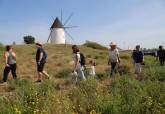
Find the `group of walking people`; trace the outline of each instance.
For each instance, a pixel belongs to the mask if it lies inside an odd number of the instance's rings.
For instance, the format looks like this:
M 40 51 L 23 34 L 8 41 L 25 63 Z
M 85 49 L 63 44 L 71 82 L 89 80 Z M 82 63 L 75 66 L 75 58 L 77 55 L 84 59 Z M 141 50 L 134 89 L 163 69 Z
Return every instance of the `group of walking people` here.
M 5 61 L 5 65 L 2 82 L 7 82 L 9 72 L 11 71 L 13 78 L 13 79 L 17 79 L 16 69 L 18 68 L 16 66 L 17 62 L 16 63 L 17 59 L 16 53 L 13 51 L 13 47 L 9 45 L 7 47 L 6 45 L 6 50 L 4 54 Z M 87 77 L 84 72 L 84 69 L 86 69 L 86 61 L 84 54 L 80 51 L 77 45 L 74 45 L 72 46 L 73 56 L 74 65 L 73 70 L 73 75 L 75 75 L 83 80 L 86 80 L 87 78 Z M 36 49 L 37 47 L 36 56 L 36 63 L 38 75 L 38 80 L 37 78 L 36 82 L 42 82 L 42 77 L 44 76 L 49 79 L 50 77 L 48 73 L 44 70 L 44 68 L 47 58 L 47 54 L 43 47 L 41 43 L 36 43 Z M 117 67 L 120 63 L 121 61 L 119 51 L 117 47 L 117 44 L 113 42 L 111 42 L 109 46 L 110 46 L 109 54 L 108 65 L 111 66 L 110 75 L 113 76 L 116 72 L 117 74 Z M 144 65 L 144 55 L 142 50 L 141 49 L 140 45 L 137 45 L 135 51 L 134 49 L 132 53 L 132 57 L 134 64 L 135 70 L 135 74 L 140 75 L 140 74 L 142 70 L 142 65 Z M 165 51 L 163 48 L 163 46 L 159 46 L 159 50 L 157 52 L 157 58 L 159 59 L 160 63 L 160 65 L 164 65 L 165 59 Z M 95 69 L 96 63 L 92 60 L 89 61 L 89 65 L 87 68 L 89 70 L 89 74 L 87 75 L 94 76 L 96 75 Z
M 5 66 L 3 76 L 3 78 L 1 82 L 3 83 L 7 82 L 8 77 L 10 70 L 12 74 L 14 80 L 17 79 L 16 68 L 17 70 L 17 65 L 15 64 L 17 64 L 16 60 L 17 62 L 17 57 L 15 51 L 14 53 L 13 48 L 11 45 L 7 45 L 9 46 L 6 46 L 6 50 L 4 54 Z M 38 80 L 37 78 L 36 82 L 41 82 L 41 80 L 42 76 L 46 76 L 49 80 L 50 77 L 48 73 L 44 70 L 45 62 L 46 64 L 47 55 L 45 51 L 42 47 L 42 44 L 38 43 L 36 43 L 37 50 L 36 53 L 36 63 L 38 75 Z

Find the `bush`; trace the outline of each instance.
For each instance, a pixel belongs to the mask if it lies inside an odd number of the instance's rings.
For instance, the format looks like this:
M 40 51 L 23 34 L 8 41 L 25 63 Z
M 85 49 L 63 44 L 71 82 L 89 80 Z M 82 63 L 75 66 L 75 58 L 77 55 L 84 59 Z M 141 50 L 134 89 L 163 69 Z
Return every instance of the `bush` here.
M 75 114 L 73 113 L 74 111 L 74 107 L 70 98 L 69 95 L 65 94 L 67 93 L 61 92 L 59 93 L 54 94 L 52 98 L 51 99 L 51 106 L 49 108 L 49 114 Z
M 108 48 L 101 45 L 95 42 L 88 41 L 87 40 L 85 44 L 82 45 L 88 47 L 95 49 L 104 50 L 108 50 Z
M 147 94 L 148 95 L 144 94 L 143 93 L 142 98 L 140 102 L 141 104 L 140 109 L 141 113 L 154 114 L 164 114 L 165 110 L 164 111 L 165 105 L 165 103 L 163 102 L 165 99 L 165 84 L 163 82 L 153 81 L 155 82 L 151 81 L 145 81 L 147 82 L 143 85 L 144 90 Z
M 70 69 L 64 69 L 60 71 L 56 76 L 56 77 L 61 78 L 65 78 L 69 76 L 72 72 L 72 70 Z
M 92 58 L 92 56 L 91 55 L 87 55 L 87 58 Z
M 121 55 L 120 58 L 122 59 L 129 60 L 131 58 L 127 55 Z
M 97 73 L 96 76 L 98 79 L 102 79 L 108 76 L 109 74 L 110 76 L 110 72 L 108 70 L 107 73 Z
M 161 69 L 161 67 L 159 66 L 156 68 L 151 67 L 147 69 L 144 71 L 144 75 L 145 75 L 151 79 L 149 80 L 156 81 L 164 81 L 165 79 L 165 70 Z
M 82 114 L 87 114 L 91 112 L 92 110 L 96 109 L 97 104 L 99 100 L 100 100 L 98 96 L 97 89 L 98 81 L 92 77 L 89 77 L 91 78 L 87 78 L 89 79 L 85 81 L 82 81 L 78 84 L 77 88 L 76 86 L 73 90 L 72 89 L 69 95 L 74 107 L 75 108 L 73 108 L 75 112 Z
M 24 36 L 24 43 L 29 44 L 34 44 L 35 42 L 35 38 L 32 36 Z
M 15 93 L 9 98 L 7 99 L 11 102 L 6 102 L 5 106 L 10 106 L 10 107 L 7 111 L 6 109 L 8 108 L 2 110 L 1 106 L 0 105 L 1 111 L 2 112 L 6 112 L 6 113 L 10 111 L 10 113 L 15 114 L 35 114 L 39 113 L 46 114 L 48 113 L 51 106 L 51 99 L 54 92 L 55 94 L 55 86 L 53 82 L 45 80 L 44 82 L 39 85 L 33 85 L 30 81 L 24 80 L 18 80 L 15 82 L 10 83 L 10 86 L 15 86 L 13 87 L 17 88 Z M 5 99 L 3 102 L 6 101 Z
M 128 66 L 124 65 L 119 65 L 118 70 L 119 74 L 121 75 L 125 75 L 130 73 L 130 68 Z
M 97 60 L 100 59 L 105 59 L 105 56 L 97 56 L 97 55 L 93 58 Z

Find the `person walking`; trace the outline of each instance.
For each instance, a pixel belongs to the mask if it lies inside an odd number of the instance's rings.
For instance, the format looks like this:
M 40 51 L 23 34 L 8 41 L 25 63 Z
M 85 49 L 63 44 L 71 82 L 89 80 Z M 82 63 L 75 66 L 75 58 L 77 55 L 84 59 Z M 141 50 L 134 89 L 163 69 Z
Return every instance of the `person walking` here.
M 140 49 L 140 45 L 137 45 L 136 47 L 136 51 L 134 51 L 132 57 L 134 61 L 135 65 L 134 63 L 135 67 L 135 74 L 140 75 L 140 74 L 142 70 L 142 66 L 144 63 L 144 56 L 143 58 L 144 55 L 142 51 Z
M 37 50 L 36 55 L 37 70 L 38 74 L 38 80 L 35 82 L 41 82 L 41 79 L 43 75 L 47 77 L 49 80 L 49 74 L 44 70 L 45 62 L 46 64 L 47 55 L 45 51 L 42 46 L 42 44 L 38 43 L 36 43 Z
M 3 82 L 7 82 L 9 72 L 11 71 L 14 81 L 17 77 L 16 72 L 16 53 L 13 51 L 12 46 L 8 45 L 7 47 L 6 45 L 6 50 L 4 54 L 5 62 L 5 67 L 3 75 Z
M 84 70 L 83 72 L 85 63 L 85 58 L 83 54 L 81 53 L 80 52 L 80 51 L 77 45 L 73 45 L 72 47 L 73 55 L 74 66 L 73 73 L 78 75 L 81 79 L 86 80 L 86 78 L 84 74 Z
M 163 66 L 165 61 L 165 49 L 164 51 L 163 46 L 159 46 L 159 50 L 157 52 L 157 57 L 159 60 L 161 66 Z
M 111 67 L 111 74 L 109 75 L 113 76 L 114 73 L 117 73 L 117 65 L 121 63 L 120 62 L 119 52 L 117 48 L 117 44 L 113 42 L 111 42 L 110 45 L 109 56 L 108 65 L 112 66 Z
M 91 76 L 95 76 L 96 74 L 95 69 L 96 63 L 92 60 L 90 60 L 89 63 L 89 75 Z

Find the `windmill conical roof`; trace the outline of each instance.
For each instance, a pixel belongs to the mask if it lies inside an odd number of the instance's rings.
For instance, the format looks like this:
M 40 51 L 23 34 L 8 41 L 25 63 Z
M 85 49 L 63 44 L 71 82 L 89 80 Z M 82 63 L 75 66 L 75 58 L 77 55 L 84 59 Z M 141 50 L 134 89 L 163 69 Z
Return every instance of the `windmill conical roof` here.
M 56 28 L 64 28 L 61 22 L 58 18 L 58 16 L 54 21 L 51 27 L 51 29 Z

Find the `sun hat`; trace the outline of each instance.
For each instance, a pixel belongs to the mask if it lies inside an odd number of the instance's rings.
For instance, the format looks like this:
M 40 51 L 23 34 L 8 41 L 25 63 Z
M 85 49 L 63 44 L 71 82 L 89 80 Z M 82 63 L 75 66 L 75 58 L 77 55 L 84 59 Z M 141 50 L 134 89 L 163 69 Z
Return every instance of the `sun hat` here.
M 114 42 L 111 42 L 110 45 L 111 46 L 115 46 L 118 45 Z
M 36 45 L 41 46 L 43 45 L 39 42 L 37 42 Z

